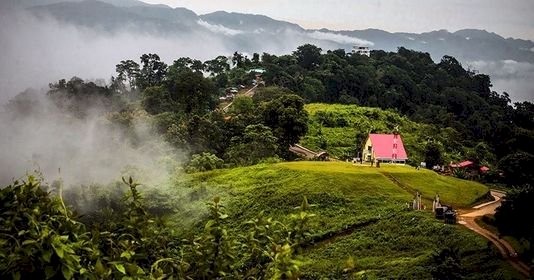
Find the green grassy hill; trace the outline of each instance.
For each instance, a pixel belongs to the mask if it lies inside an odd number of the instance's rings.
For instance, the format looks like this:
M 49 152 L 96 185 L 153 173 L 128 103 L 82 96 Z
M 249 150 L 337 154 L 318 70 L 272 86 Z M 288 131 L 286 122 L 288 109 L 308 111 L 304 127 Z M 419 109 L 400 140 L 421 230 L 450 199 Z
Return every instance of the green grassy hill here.
M 462 159 L 461 154 L 466 154 L 466 148 L 462 146 L 458 132 L 452 128 L 440 129 L 432 125 L 417 123 L 410 120 L 393 111 L 383 110 L 378 108 L 360 107 L 355 105 L 327 104 L 315 103 L 304 106 L 310 117 L 308 134 L 300 141 L 302 145 L 313 150 L 326 150 L 333 156 L 339 158 L 351 158 L 357 156 L 369 132 L 378 133 L 391 133 L 397 125 L 404 141 L 409 158 L 416 162 L 423 161 L 423 154 L 425 142 L 431 137 L 440 141 L 443 146 L 446 161 L 456 161 Z
M 430 171 L 416 170 L 412 167 L 383 165 L 381 169 L 341 162 L 292 162 L 290 163 L 268 164 L 241 168 L 229 169 L 193 174 L 188 177 L 194 185 L 201 185 L 220 195 L 230 214 L 230 227 L 239 230 L 240 223 L 254 217 L 261 211 L 278 220 L 286 221 L 300 204 L 304 195 L 314 206 L 311 211 L 317 215 L 311 222 L 315 243 L 307 246 L 301 254 L 306 261 L 304 279 L 329 279 L 350 278 L 365 274 L 369 279 L 384 278 L 430 279 L 430 274 L 432 254 L 446 246 L 454 246 L 460 248 L 462 263 L 468 272 L 468 276 L 475 276 L 479 279 L 491 279 L 490 274 L 497 272 L 509 275 L 509 267 L 492 255 L 492 251 L 487 249 L 487 241 L 461 226 L 449 226 L 433 218 L 429 211 L 420 212 L 408 210 L 406 206 L 413 198 L 413 190 L 417 189 L 430 199 L 438 191 L 444 202 L 460 206 L 468 206 L 489 191 L 486 187 L 478 183 L 440 176 Z M 349 257 L 354 260 L 349 271 L 343 272 Z

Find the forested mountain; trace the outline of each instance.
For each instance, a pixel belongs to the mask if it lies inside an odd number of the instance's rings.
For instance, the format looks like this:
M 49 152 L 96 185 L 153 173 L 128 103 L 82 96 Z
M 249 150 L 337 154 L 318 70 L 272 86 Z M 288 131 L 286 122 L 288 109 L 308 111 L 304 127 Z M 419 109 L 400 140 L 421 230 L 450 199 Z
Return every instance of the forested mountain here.
M 51 16 L 62 22 L 64 22 L 78 26 L 93 28 L 100 32 L 111 31 L 150 32 L 163 33 L 171 32 L 175 33 L 186 32 L 192 32 L 192 27 L 198 27 L 196 23 L 197 15 L 193 12 L 189 10 L 181 8 L 172 9 L 166 6 L 155 6 L 150 5 L 121 7 L 98 1 L 87 0 L 79 2 L 63 2 L 41 6 L 36 6 L 28 9 L 36 15 L 42 17 Z
M 450 160 L 468 159 L 476 163 L 490 166 L 494 171 L 507 169 L 510 163 L 529 166 L 532 160 L 534 136 L 534 106 L 531 102 L 512 103 L 509 96 L 491 90 L 491 77 L 464 68 L 454 57 L 444 56 L 439 63 L 434 63 L 429 54 L 401 48 L 396 52 L 372 51 L 370 57 L 347 53 L 342 49 L 324 51 L 316 46 L 308 44 L 299 47 L 290 55 L 254 54 L 250 58 L 236 51 L 229 61 L 224 55 L 205 62 L 189 58 L 178 58 L 168 65 L 156 54 L 144 54 L 139 64 L 132 60 L 121 61 L 116 67 L 117 73 L 110 86 L 104 87 L 75 78 L 50 84 L 49 96 L 61 108 L 79 117 L 89 114 L 92 106 L 85 106 L 88 100 L 97 100 L 106 111 L 120 110 L 120 119 L 130 119 L 135 111 L 124 104 L 139 100 L 145 111 L 154 116 L 157 129 L 170 144 L 185 151 L 189 155 L 210 153 L 232 165 L 254 164 L 268 157 L 292 158 L 287 149 L 307 133 L 308 116 L 304 108 L 305 103 L 349 104 L 391 110 L 398 114 L 379 116 L 378 112 L 366 112 L 369 124 L 354 121 L 352 129 L 359 135 L 355 146 L 338 155 L 345 157 L 355 157 L 360 150 L 365 132 L 391 133 L 395 129 L 406 127 L 417 134 L 409 143 L 418 150 L 413 162 L 425 160 L 426 147 L 432 146 L 442 155 L 434 163 L 440 165 Z M 258 89 L 254 97 L 238 97 L 228 112 L 216 109 L 230 87 L 251 86 L 255 75 L 249 69 L 264 68 L 262 79 L 270 87 Z M 342 121 L 335 116 L 314 116 L 315 121 L 327 126 L 349 125 L 348 120 Z M 515 181 L 529 180 L 530 175 L 510 172 L 505 178 Z M 425 125 L 414 130 L 415 124 L 394 124 L 395 120 L 402 120 L 399 115 Z M 248 152 L 258 145 L 269 148 L 254 156 Z M 388 127 L 370 125 L 375 120 L 387 118 Z M 16 99 L 9 104 L 16 106 L 24 101 Z
M 305 43 L 310 43 L 326 49 L 342 48 L 349 52 L 354 45 L 365 45 L 375 50 L 396 51 L 398 47 L 428 52 L 434 61 L 439 62 L 442 56 L 449 55 L 456 57 L 466 68 L 488 74 L 493 78 L 493 90 L 508 92 L 513 100 L 532 100 L 534 95 L 528 83 L 534 78 L 534 42 L 520 39 L 504 38 L 496 34 L 483 30 L 468 29 L 451 32 L 445 30 L 433 31 L 419 34 L 398 32 L 394 33 L 375 29 L 337 31 L 325 29 L 305 29 L 296 24 L 274 19 L 261 15 L 234 13 L 220 11 L 204 15 L 198 15 L 186 8 L 173 8 L 163 5 L 152 5 L 134 0 L 109 0 L 105 1 L 87 0 L 83 1 L 35 0 L 1 2 L 2 7 L 12 7 L 27 8 L 41 19 L 46 19 L 48 15 L 60 21 L 63 27 L 74 25 L 96 30 L 100 36 L 114 36 L 118 34 L 131 34 L 135 36 L 156 36 L 165 40 L 173 40 L 172 44 L 182 45 L 195 44 L 209 40 L 220 49 L 227 50 L 227 55 L 237 50 L 244 53 L 263 52 L 278 54 L 284 54 Z M 169 52 L 166 44 L 154 44 L 151 48 L 155 51 L 160 50 Z M 211 55 L 207 49 L 201 54 L 204 58 Z M 128 42 L 117 42 L 117 44 L 131 44 Z
M 201 19 L 212 24 L 220 25 L 225 27 L 244 32 L 251 32 L 260 34 L 265 32 L 270 33 L 277 33 L 282 32 L 288 29 L 296 31 L 304 31 L 304 29 L 298 25 L 284 21 L 276 20 L 263 15 L 258 15 L 238 13 L 230 13 L 223 11 L 219 11 L 199 16 Z
M 30 7 L 47 5 L 65 2 L 81 2 L 85 0 L 6 0 L 3 2 L 15 7 L 22 7 L 26 8 Z M 150 4 L 137 0 L 100 0 L 98 1 L 111 4 L 118 7 L 132 7 L 141 6 L 148 7 L 146 6 L 152 7 L 156 6 L 170 8 L 165 5 Z

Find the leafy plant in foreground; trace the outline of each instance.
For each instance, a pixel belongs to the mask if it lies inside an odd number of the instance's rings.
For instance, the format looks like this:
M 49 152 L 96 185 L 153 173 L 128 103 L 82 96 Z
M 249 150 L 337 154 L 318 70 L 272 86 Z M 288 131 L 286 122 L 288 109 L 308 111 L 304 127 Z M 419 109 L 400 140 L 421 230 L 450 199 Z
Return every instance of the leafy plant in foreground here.
M 147 213 L 142 196 L 132 178 L 122 180 L 130 190 L 122 202 L 124 206 L 100 216 L 100 220 L 87 226 L 77 220 L 63 202 L 61 196 L 55 196 L 48 192 L 39 179 L 30 176 L 27 181 L 16 182 L 0 191 L 0 277 L 10 279 L 219 279 L 298 279 L 302 262 L 295 254 L 310 233 L 306 224 L 312 214 L 307 213 L 308 204 L 305 198 L 299 214 L 292 216 L 293 223 L 286 225 L 266 217 L 261 213 L 254 219 L 245 223 L 244 235 L 227 226 L 227 215 L 218 197 L 209 205 L 209 218 L 201 232 L 191 239 L 180 238 L 160 218 Z

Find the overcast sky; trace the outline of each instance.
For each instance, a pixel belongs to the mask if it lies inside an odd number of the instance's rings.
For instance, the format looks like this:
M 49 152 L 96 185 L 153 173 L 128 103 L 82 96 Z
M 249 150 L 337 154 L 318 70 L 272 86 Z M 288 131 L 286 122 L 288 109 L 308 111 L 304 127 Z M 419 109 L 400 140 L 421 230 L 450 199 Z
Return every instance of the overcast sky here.
M 451 31 L 467 28 L 485 29 L 499 34 L 505 37 L 521 38 L 534 40 L 534 0 L 216 0 L 143 0 L 144 2 L 166 4 L 173 7 L 186 7 L 200 14 L 221 10 L 239 12 L 262 14 L 278 19 L 290 21 L 307 28 L 356 29 L 376 28 L 394 32 L 422 32 L 443 29 Z

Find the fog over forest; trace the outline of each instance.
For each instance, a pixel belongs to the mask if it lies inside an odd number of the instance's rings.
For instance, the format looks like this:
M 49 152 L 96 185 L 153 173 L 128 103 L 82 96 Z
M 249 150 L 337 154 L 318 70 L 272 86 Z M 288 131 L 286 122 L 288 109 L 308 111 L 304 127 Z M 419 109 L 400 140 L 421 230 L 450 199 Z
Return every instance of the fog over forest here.
M 67 180 L 87 183 L 90 178 L 112 179 L 122 172 L 125 166 L 132 163 L 148 165 L 153 169 L 158 153 L 163 153 L 162 143 L 143 128 L 146 124 L 139 124 L 139 136 L 152 145 L 160 146 L 158 152 L 143 146 L 130 145 L 122 139 L 121 132 L 110 127 L 97 113 L 84 120 L 66 119 L 44 97 L 50 83 L 75 76 L 101 84 L 106 84 L 115 73 L 115 65 L 122 60 L 131 59 L 136 60 L 144 53 L 157 53 L 167 64 L 180 57 L 190 57 L 202 60 L 208 60 L 220 55 L 230 56 L 236 50 L 250 55 L 250 50 L 260 53 L 265 52 L 281 55 L 289 53 L 304 43 L 316 44 L 325 50 L 353 44 L 375 46 L 374 42 L 345 35 L 320 31 L 304 32 L 287 29 L 277 34 L 278 41 L 262 40 L 262 35 L 254 35 L 257 31 L 247 32 L 199 20 L 198 25 L 204 28 L 173 35 L 153 34 L 145 31 L 133 32 L 136 27 L 126 26 L 122 29 L 108 32 L 93 28 L 70 25 L 48 16 L 38 18 L 26 10 L 0 9 L 0 104 L 5 104 L 15 96 L 29 88 L 34 88 L 23 95 L 40 104 L 38 112 L 8 112 L 0 121 L 0 129 L 4 135 L 0 141 L 0 167 L 0 183 L 9 182 L 14 174 L 19 174 L 20 170 L 40 169 L 48 176 L 58 176 L 60 171 Z M 510 93 L 512 101 L 533 99 L 531 82 L 534 78 L 534 64 L 512 60 L 494 61 L 463 61 L 464 66 L 491 75 L 494 91 Z M 78 163 L 75 170 L 71 169 L 74 162 Z M 106 162 L 105 166 L 97 163 Z
M 1 50 L 0 59 L 0 103 L 4 103 L 10 98 L 29 87 L 38 89 L 47 88 L 48 83 L 64 78 L 75 76 L 91 80 L 109 80 L 114 73 L 115 66 L 119 61 L 127 59 L 136 59 L 144 53 L 157 53 L 167 64 L 180 57 L 190 57 L 202 60 L 210 59 L 220 55 L 230 55 L 237 50 L 244 53 L 265 52 L 281 55 L 289 53 L 298 46 L 307 43 L 316 44 L 325 50 L 354 45 L 367 45 L 382 48 L 375 42 L 341 34 L 319 31 L 304 32 L 299 30 L 287 29 L 272 37 L 257 30 L 251 32 L 227 27 L 198 20 L 198 28 L 176 34 L 153 33 L 141 30 L 137 31 L 135 26 L 126 26 L 122 29 L 108 32 L 95 28 L 77 26 L 59 21 L 49 16 L 35 17 L 33 13 L 20 9 L 14 10 L 3 7 L 0 11 L 0 46 Z M 509 93 L 513 101 L 532 100 L 534 95 L 530 83 L 534 76 L 534 63 L 510 60 L 461 60 L 463 65 L 491 76 L 495 91 Z M 439 61 L 442 54 L 431 53 L 434 60 Z M 388 51 L 394 51 L 396 47 L 388 46 Z

